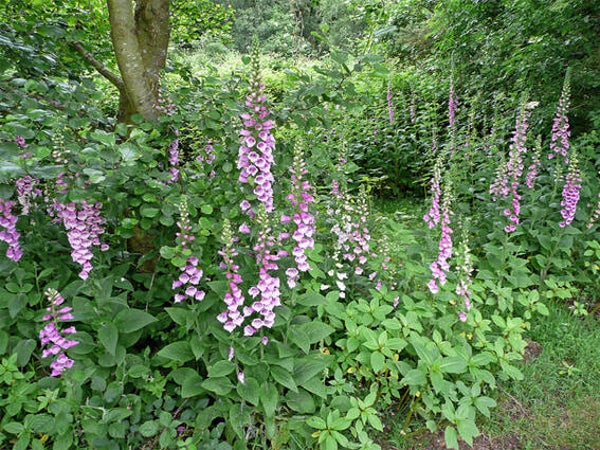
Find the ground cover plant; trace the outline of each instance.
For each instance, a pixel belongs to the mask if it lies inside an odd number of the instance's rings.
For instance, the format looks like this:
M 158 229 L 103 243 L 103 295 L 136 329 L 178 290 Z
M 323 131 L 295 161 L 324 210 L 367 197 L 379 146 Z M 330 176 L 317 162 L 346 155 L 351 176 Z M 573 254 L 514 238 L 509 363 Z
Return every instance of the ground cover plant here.
M 482 429 L 488 434 L 491 414 L 510 387 L 511 397 L 537 379 L 536 369 L 521 365 L 529 341 L 551 329 L 577 347 L 580 317 L 587 316 L 586 326 L 597 327 L 598 220 L 597 131 L 583 129 L 573 137 L 569 120 L 576 73 L 567 67 L 557 75 L 564 83 L 540 99 L 527 89 L 473 93 L 461 67 L 442 73 L 398 67 L 393 59 L 334 47 L 325 26 L 311 36 L 330 45 L 328 56 L 305 67 L 267 56 L 256 38 L 250 54 L 228 56 L 232 70 L 192 70 L 189 61 L 209 61 L 182 51 L 165 63 L 159 86 L 156 72 L 143 81 L 153 98 L 137 99 L 136 71 L 120 69 L 123 55 L 101 63 L 78 42 L 69 50 L 43 37 L 82 37 L 89 24 L 77 25 L 78 3 L 52 21 L 42 5 L 32 18 L 7 20 L 0 36 L 2 55 L 0 141 L 0 319 L 0 447 L 22 449 L 119 448 L 256 449 L 356 448 L 374 449 L 424 430 L 440 434 L 449 448 L 472 443 Z M 556 349 L 563 376 L 571 381 L 582 369 L 593 377 L 581 383 L 581 395 L 593 396 L 597 366 L 564 356 Z M 179 24 L 206 23 L 221 35 L 231 32 L 231 11 L 214 5 L 220 19 L 212 24 L 183 7 Z M 372 49 L 375 37 L 392 33 L 365 28 L 365 40 L 355 49 Z M 591 439 L 564 435 L 566 445 L 590 445 Z M 377 11 L 364 11 L 365 26 L 377 27 Z M 139 14 L 131 15 L 137 27 L 149 20 L 138 1 Z M 197 46 L 181 24 L 182 46 Z M 381 207 L 396 204 L 401 196 L 408 204 L 402 211 Z M 83 59 L 78 72 L 68 65 L 79 53 Z M 90 6 L 102 21 L 107 11 Z M 122 2 L 109 1 L 110 15 Z M 592 111 L 582 124 L 599 120 Z

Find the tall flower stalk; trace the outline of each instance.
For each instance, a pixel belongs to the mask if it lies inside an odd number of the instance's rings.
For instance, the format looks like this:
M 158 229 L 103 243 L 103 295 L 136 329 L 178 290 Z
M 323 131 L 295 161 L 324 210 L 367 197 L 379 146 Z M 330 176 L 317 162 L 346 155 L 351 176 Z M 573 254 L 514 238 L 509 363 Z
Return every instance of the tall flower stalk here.
M 224 297 L 224 301 L 226 305 L 226 310 L 217 316 L 217 320 L 223 324 L 223 328 L 230 333 L 243 324 L 244 317 L 240 311 L 244 304 L 245 298 L 240 285 L 244 282 L 239 272 L 239 265 L 235 264 L 234 259 L 238 254 L 234 246 L 235 243 L 238 239 L 234 234 L 229 220 L 225 219 L 223 224 L 222 239 L 224 246 L 218 253 L 223 259 L 222 267 L 226 270 L 226 276 L 228 287 Z M 232 351 L 230 360 L 234 357 Z
M 510 233 L 516 230 L 516 226 L 519 224 L 520 208 L 520 202 L 521 196 L 519 192 L 519 187 L 524 168 L 523 158 L 527 151 L 526 145 L 527 131 L 529 126 L 528 121 L 530 114 L 530 109 L 536 104 L 527 104 L 522 107 L 516 120 L 516 124 L 510 147 L 506 173 L 508 181 L 510 206 L 504 210 L 504 215 L 508 217 L 509 222 L 504 229 L 505 233 Z
M 67 306 L 61 306 L 64 302 L 64 298 L 54 289 L 48 289 L 45 294 L 51 306 L 47 308 L 48 314 L 44 315 L 43 319 L 48 322 L 42 329 L 39 334 L 40 344 L 45 347 L 42 353 L 42 358 L 57 356 L 50 365 L 52 377 L 60 376 L 64 370 L 73 366 L 74 361 L 65 354 L 64 351 L 78 344 L 78 341 L 66 337 L 77 332 L 74 326 L 61 329 L 58 323 L 73 319 L 72 308 Z
M 438 246 L 439 252 L 436 260 L 431 263 L 430 268 L 432 274 L 432 278 L 428 284 L 429 290 L 435 295 L 439 290 L 447 281 L 447 273 L 450 268 L 448 261 L 452 256 L 453 249 L 452 236 L 453 230 L 450 228 L 452 211 L 451 208 L 451 183 L 445 183 L 444 196 L 441 211 L 441 237 Z
M 104 233 L 104 225 L 106 221 L 101 215 L 102 203 L 98 202 L 90 204 L 85 201 L 79 203 L 71 202 L 64 204 L 54 199 L 53 204 L 53 211 L 62 223 L 67 232 L 67 237 L 72 250 L 71 254 L 73 261 L 81 265 L 82 269 L 79 274 L 79 277 L 86 281 L 93 267 L 91 261 L 94 255 L 92 251 L 93 247 L 97 246 L 103 251 L 108 250 L 108 245 L 100 241 L 100 235 Z
M 257 315 L 250 324 L 245 326 L 244 331 L 244 336 L 252 336 L 260 329 L 264 327 L 269 328 L 273 326 L 275 318 L 274 308 L 281 304 L 280 297 L 280 279 L 272 275 L 272 271 L 278 270 L 277 262 L 279 258 L 279 254 L 272 249 L 276 243 L 272 228 L 269 223 L 269 217 L 264 207 L 258 211 L 257 217 L 257 221 L 260 226 L 257 242 L 253 248 L 256 256 L 256 262 L 259 268 L 259 278 L 257 284 L 251 287 L 248 292 L 250 296 L 256 300 L 249 306 L 243 307 L 243 314 L 246 318 Z
M 559 156 L 563 157 L 566 164 L 568 164 L 567 154 L 570 147 L 569 140 L 570 135 L 568 115 L 567 115 L 570 103 L 570 71 L 567 71 L 565 78 L 561 95 L 553 123 L 550 147 L 549 159 Z
M 290 169 L 291 174 L 292 188 L 290 193 L 286 198 L 290 203 L 294 211 L 292 216 L 281 215 L 281 223 L 293 222 L 296 227 L 291 236 L 295 243 L 292 253 L 296 264 L 296 268 L 289 268 L 286 272 L 288 279 L 288 284 L 291 288 L 295 288 L 295 282 L 299 275 L 299 272 L 306 272 L 311 269 L 305 251 L 314 248 L 314 236 L 316 232 L 315 218 L 308 206 L 315 201 L 312 192 L 312 188 L 309 181 L 305 178 L 308 172 L 299 147 L 298 145 L 295 150 L 293 163 Z
M 12 213 L 12 208 L 15 202 L 1 198 L 0 199 L 0 241 L 6 242 L 8 245 L 6 252 L 6 256 L 10 259 L 16 262 L 20 260 L 23 254 L 19 243 L 20 233 L 17 231 L 16 226 L 18 221 L 18 217 Z
M 389 122 L 391 126 L 394 122 L 394 112 L 393 95 L 391 83 L 390 79 L 387 84 L 387 102 L 388 110 Z
M 273 186 L 274 179 L 270 168 L 274 165 L 273 152 L 275 148 L 275 140 L 271 132 L 275 124 L 273 120 L 268 119 L 270 112 L 267 106 L 267 98 L 264 94 L 265 86 L 261 80 L 258 50 L 256 46 L 253 51 L 252 72 L 245 104 L 247 111 L 240 116 L 244 126 L 240 133 L 242 140 L 238 153 L 238 161 L 237 166 L 240 171 L 238 182 L 244 184 L 248 184 L 253 187 L 253 193 L 269 214 L 274 210 L 273 198 Z M 254 210 L 248 209 L 249 214 L 253 216 Z
M 565 182 L 562 192 L 562 196 L 561 207 L 562 205 L 561 216 L 563 217 L 563 221 L 559 222 L 559 226 L 563 228 L 570 224 L 573 220 L 575 215 L 580 195 L 581 185 L 582 180 L 577 158 L 574 152 L 572 150 L 569 160 L 569 164 Z

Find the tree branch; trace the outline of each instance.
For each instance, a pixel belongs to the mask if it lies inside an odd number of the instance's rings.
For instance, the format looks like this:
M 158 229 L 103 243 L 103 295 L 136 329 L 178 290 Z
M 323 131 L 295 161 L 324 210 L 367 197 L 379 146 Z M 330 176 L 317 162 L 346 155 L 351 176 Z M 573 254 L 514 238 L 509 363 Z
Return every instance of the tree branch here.
M 123 80 L 117 75 L 112 72 L 103 64 L 99 61 L 78 42 L 78 41 L 74 41 L 70 43 L 81 56 L 88 62 L 103 76 L 115 86 L 121 92 L 125 90 L 125 86 Z

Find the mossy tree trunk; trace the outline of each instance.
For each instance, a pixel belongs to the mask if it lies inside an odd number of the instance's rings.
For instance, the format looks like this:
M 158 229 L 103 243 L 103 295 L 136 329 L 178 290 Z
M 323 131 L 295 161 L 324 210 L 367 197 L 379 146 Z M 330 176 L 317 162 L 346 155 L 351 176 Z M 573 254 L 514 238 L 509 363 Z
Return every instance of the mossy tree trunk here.
M 138 113 L 148 120 L 156 119 L 160 112 L 157 110 L 160 80 L 160 71 L 165 67 L 169 37 L 169 0 L 107 0 L 112 41 L 122 83 L 116 84 L 120 94 L 119 109 L 119 120 L 128 122 L 133 114 Z

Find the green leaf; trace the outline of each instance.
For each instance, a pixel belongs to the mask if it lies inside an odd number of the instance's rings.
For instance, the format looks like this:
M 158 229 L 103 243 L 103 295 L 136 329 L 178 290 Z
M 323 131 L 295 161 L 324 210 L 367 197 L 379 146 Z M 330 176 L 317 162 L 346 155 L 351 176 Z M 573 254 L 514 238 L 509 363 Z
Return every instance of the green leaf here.
M 143 437 L 150 437 L 154 436 L 158 433 L 159 429 L 158 421 L 150 420 L 141 424 L 139 430 Z
M 118 339 L 118 332 L 117 328 L 114 324 L 110 323 L 102 326 L 98 331 L 98 338 L 100 342 L 104 347 L 110 354 L 115 355 Z
M 372 427 L 376 430 L 382 432 L 383 432 L 383 425 L 376 413 L 372 413 L 367 415 L 367 420 Z
M 303 389 L 299 389 L 295 392 L 289 392 L 286 396 L 286 403 L 289 408 L 298 413 L 303 414 L 313 414 L 316 410 L 316 405 L 312 395 Z
M 456 356 L 452 357 L 447 357 L 443 358 L 439 365 L 439 370 L 443 373 L 449 373 L 458 374 L 466 372 L 467 368 L 467 362 L 463 358 Z
M 316 416 L 311 416 L 306 421 L 307 425 L 313 428 L 320 430 L 325 430 L 327 427 L 325 420 L 320 417 Z
M 23 424 L 16 422 L 7 422 L 3 427 L 3 429 L 9 433 L 13 434 L 17 434 L 21 433 L 24 429 L 24 428 Z
M 319 293 L 315 292 L 308 292 L 298 297 L 297 303 L 304 306 L 309 306 L 309 307 L 321 305 L 325 303 L 325 297 Z
M 164 308 L 165 310 L 172 320 L 179 325 L 186 326 L 190 317 L 190 312 L 188 309 L 182 308 L 173 307 Z
M 203 394 L 205 390 L 202 384 L 204 380 L 198 373 L 193 373 L 186 376 L 181 385 L 181 396 L 184 398 L 188 398 Z
M 261 386 L 260 393 L 260 401 L 263 406 L 265 411 L 265 415 L 269 417 L 273 417 L 278 403 L 278 392 L 276 388 L 272 383 L 266 382 Z
M 292 325 L 288 330 L 288 337 L 290 341 L 301 349 L 305 354 L 309 354 L 310 348 L 309 337 L 300 327 L 296 325 Z
M 90 133 L 90 138 L 96 141 L 109 146 L 114 146 L 116 142 L 115 134 L 106 132 L 101 130 L 95 130 Z
M 194 355 L 191 349 L 190 345 L 188 341 L 179 341 L 169 344 L 160 350 L 157 354 L 158 356 L 177 361 L 184 363 L 193 359 L 194 359 Z
M 496 406 L 496 402 L 492 399 L 488 397 L 484 396 L 480 396 L 482 397 L 478 397 L 474 400 L 474 404 L 477 409 L 483 414 L 487 417 L 490 417 L 490 413 L 489 408 L 493 408 Z
M 421 369 L 411 369 L 401 381 L 401 383 L 405 383 L 411 386 L 418 386 L 425 385 L 427 380 L 425 371 Z
M 322 373 L 324 369 L 330 365 L 327 360 L 323 358 L 311 357 L 306 357 L 295 360 L 293 377 L 297 384 L 302 387 L 303 383 Z
M 223 378 L 210 378 L 202 382 L 202 387 L 207 390 L 215 393 L 219 395 L 224 396 L 228 394 L 234 387 L 230 380 L 227 378 L 221 377 Z
M 259 404 L 259 384 L 256 379 L 251 377 L 247 377 L 244 384 L 239 383 L 236 389 L 241 398 L 255 406 Z
M 161 210 L 158 208 L 146 205 L 143 205 L 140 209 L 140 214 L 144 217 L 153 218 L 157 216 Z
M 122 333 L 130 333 L 139 330 L 152 323 L 158 321 L 155 317 L 144 311 L 136 309 L 124 309 L 117 314 L 115 318 L 114 323 L 119 331 Z
M 13 351 L 17 354 L 17 365 L 20 367 L 24 367 L 28 363 L 30 359 L 32 354 L 36 347 L 36 342 L 32 339 L 23 340 L 18 342 Z
M 385 358 L 383 354 L 378 351 L 371 353 L 370 360 L 370 364 L 372 369 L 375 373 L 379 373 L 380 372 L 384 369 L 385 365 Z
M 313 321 L 302 324 L 299 328 L 307 335 L 310 345 L 321 341 L 331 334 L 336 330 L 329 325 L 322 322 Z
M 449 449 L 454 449 L 458 450 L 459 449 L 457 432 L 455 428 L 451 426 L 447 426 L 445 430 L 445 439 L 446 447 Z
M 473 445 L 473 438 L 479 434 L 479 431 L 473 419 L 457 419 L 456 424 L 460 437 L 472 447 Z
M 223 360 L 218 362 L 212 366 L 208 367 L 208 376 L 214 378 L 223 377 L 228 375 L 234 371 L 236 366 L 232 361 L 227 361 Z
M 293 378 L 291 373 L 289 371 L 282 367 L 274 365 L 270 367 L 271 374 L 276 382 L 294 392 L 298 392 L 298 389 L 296 383 Z

